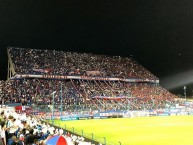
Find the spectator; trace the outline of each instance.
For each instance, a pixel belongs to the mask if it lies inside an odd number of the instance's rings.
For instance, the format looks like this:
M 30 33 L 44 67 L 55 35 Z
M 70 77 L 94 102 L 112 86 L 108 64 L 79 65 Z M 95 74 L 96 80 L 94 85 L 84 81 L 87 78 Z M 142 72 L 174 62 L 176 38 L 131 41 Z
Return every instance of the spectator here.
M 12 136 L 12 137 L 8 139 L 8 141 L 7 145 L 17 145 L 17 137 L 16 136 Z
M 33 144 L 31 145 L 40 145 L 40 141 L 37 139 L 35 139 Z
M 6 136 L 5 132 L 6 128 L 5 121 L 0 121 L 0 140 L 2 141 L 3 145 L 6 145 Z
M 33 144 L 35 139 L 36 139 L 40 138 L 38 136 L 34 134 L 34 129 L 30 129 L 29 132 L 30 133 L 26 135 L 25 142 L 27 144 Z
M 20 135 L 18 142 L 17 140 L 17 145 L 25 145 L 25 141 L 24 143 L 25 139 L 24 135 Z

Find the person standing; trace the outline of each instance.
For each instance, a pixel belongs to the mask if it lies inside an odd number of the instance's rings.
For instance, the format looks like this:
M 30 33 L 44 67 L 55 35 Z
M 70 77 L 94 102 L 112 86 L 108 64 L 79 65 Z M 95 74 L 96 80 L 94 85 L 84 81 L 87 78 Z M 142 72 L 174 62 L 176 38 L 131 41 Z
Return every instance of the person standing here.
M 39 137 L 33 134 L 34 132 L 33 128 L 32 130 L 31 128 L 29 131 L 29 134 L 26 136 L 25 141 L 26 144 L 33 144 L 35 139 L 39 139 Z
M 24 141 L 25 141 L 24 135 L 21 134 L 18 141 L 17 140 L 17 145 L 25 145 Z
M 15 133 L 18 128 L 15 124 L 16 119 L 12 116 L 9 116 L 8 124 L 7 125 L 7 129 L 6 129 L 8 132 L 8 138 L 10 138 L 15 135 L 17 135 Z
M 3 145 L 6 145 L 6 139 L 5 130 L 6 128 L 5 123 L 6 122 L 2 121 L 0 123 L 0 129 L 1 127 L 0 132 L 0 140 L 2 141 Z
M 17 139 L 16 136 L 12 136 L 12 137 L 8 139 L 7 145 L 17 145 L 17 141 L 16 143 Z

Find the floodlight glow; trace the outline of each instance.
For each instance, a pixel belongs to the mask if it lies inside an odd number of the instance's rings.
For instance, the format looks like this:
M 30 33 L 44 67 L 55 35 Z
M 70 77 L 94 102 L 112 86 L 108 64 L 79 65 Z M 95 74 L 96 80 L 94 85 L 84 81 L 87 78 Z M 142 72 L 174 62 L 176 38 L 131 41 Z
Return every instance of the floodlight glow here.
M 189 70 L 191 71 L 181 73 L 179 74 L 175 74 L 177 75 L 167 77 L 161 80 L 161 83 L 165 88 L 170 89 L 174 89 L 182 86 L 186 86 L 185 85 L 193 83 L 193 70 Z

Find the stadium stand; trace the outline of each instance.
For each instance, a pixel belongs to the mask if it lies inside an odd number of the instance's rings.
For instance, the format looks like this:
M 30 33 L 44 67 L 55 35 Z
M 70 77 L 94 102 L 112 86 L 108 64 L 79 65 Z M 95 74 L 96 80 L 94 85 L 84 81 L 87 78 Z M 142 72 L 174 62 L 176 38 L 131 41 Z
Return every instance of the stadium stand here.
M 55 97 L 54 101 L 55 105 L 64 104 L 65 108 L 62 110 L 78 110 L 82 109 L 97 110 L 124 110 L 128 108 L 132 110 L 141 109 L 151 109 L 160 108 L 167 104 L 172 104 L 176 96 L 159 86 L 159 79 L 152 74 L 145 68 L 140 65 L 131 58 L 115 56 L 96 55 L 92 54 L 49 50 L 27 49 L 10 47 L 8 50 L 8 56 L 10 56 L 9 63 L 12 68 L 13 74 L 9 80 L 3 83 L 4 87 L 1 92 L 2 99 L 0 101 L 5 104 L 8 103 L 22 103 L 22 105 L 42 105 L 45 103 L 52 105 L 52 92 L 56 91 Z
M 53 106 L 56 112 L 61 111 L 61 115 L 65 116 L 71 114 L 89 114 L 111 111 L 140 110 L 144 110 L 161 109 L 169 107 L 174 107 L 179 100 L 175 96 L 159 85 L 159 79 L 131 58 L 126 57 L 114 56 L 97 55 L 85 53 L 70 52 L 50 50 L 43 50 L 9 47 L 8 50 L 8 75 L 9 77 L 7 81 L 0 81 L 0 103 L 2 106 L 8 104 L 15 104 L 19 103 L 23 106 L 32 108 L 36 111 L 45 113 L 50 112 Z M 34 120 L 37 129 L 38 121 Z M 78 142 L 80 138 L 76 137 Z M 45 124 L 41 124 L 43 127 Z
M 49 138 L 53 136 L 59 136 L 57 135 L 64 137 L 67 143 L 67 144 L 63 143 L 63 145 L 89 145 L 93 144 L 82 137 L 77 135 L 74 135 L 61 128 L 55 127 L 56 126 L 51 126 L 47 123 L 43 122 L 41 118 L 29 115 L 27 116 L 24 114 L 18 114 L 13 110 L 8 109 L 4 108 L 1 108 L 0 127 L 0 141 L 1 145 L 45 145 Z

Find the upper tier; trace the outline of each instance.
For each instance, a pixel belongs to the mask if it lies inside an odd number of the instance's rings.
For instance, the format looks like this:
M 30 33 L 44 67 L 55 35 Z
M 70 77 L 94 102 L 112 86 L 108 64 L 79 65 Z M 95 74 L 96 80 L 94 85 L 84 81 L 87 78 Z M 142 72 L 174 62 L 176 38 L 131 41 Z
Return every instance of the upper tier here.
M 23 48 L 19 48 L 9 47 L 8 50 L 10 54 L 13 64 L 14 69 L 17 74 L 39 74 L 62 75 L 76 75 L 80 76 L 84 75 L 86 76 L 109 77 L 126 78 L 147 79 L 159 79 L 145 68 L 132 59 L 127 57 L 114 56 L 98 55 L 87 53 L 67 52 L 63 51 L 47 50 L 29 49 Z

